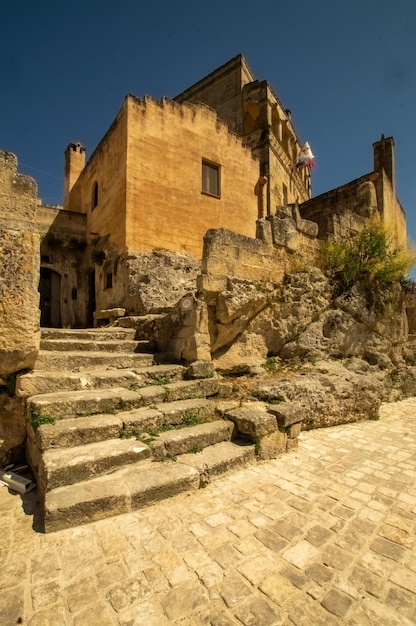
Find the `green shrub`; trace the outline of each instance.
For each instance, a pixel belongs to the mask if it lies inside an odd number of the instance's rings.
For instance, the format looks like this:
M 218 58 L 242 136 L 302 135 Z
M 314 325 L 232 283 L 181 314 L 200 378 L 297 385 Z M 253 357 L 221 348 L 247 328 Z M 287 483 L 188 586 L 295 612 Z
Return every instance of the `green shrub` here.
M 408 272 L 416 264 L 416 255 L 414 250 L 394 247 L 392 239 L 387 230 L 379 220 L 370 220 L 360 233 L 356 237 L 340 240 L 335 239 L 324 243 L 322 247 L 322 269 L 336 284 L 338 294 L 344 293 L 358 283 L 363 284 L 369 291 L 375 289 L 383 289 L 397 282 L 406 282 Z

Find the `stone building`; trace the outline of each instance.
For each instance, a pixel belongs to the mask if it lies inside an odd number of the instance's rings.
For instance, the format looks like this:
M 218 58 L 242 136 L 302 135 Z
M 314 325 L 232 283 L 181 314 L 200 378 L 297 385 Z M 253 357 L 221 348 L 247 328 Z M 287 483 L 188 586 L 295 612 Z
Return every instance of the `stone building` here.
M 127 95 L 114 121 L 88 160 L 83 145 L 70 142 L 65 152 L 64 207 L 45 207 L 39 203 L 33 209 L 36 232 L 41 236 L 40 270 L 36 269 L 34 281 L 39 282 L 41 326 L 85 327 L 94 325 L 94 313 L 117 307 L 129 314 L 159 313 L 170 309 L 186 294 L 194 290 L 204 251 L 204 235 L 211 232 L 202 267 L 238 271 L 248 279 L 283 275 L 288 260 L 294 252 L 303 255 L 307 261 L 314 262 L 319 239 L 357 231 L 368 217 L 376 212 L 388 223 L 400 245 L 406 242 L 405 214 L 395 194 L 393 140 L 383 138 L 374 144 L 374 170 L 359 179 L 313 199 L 308 167 L 296 167 L 301 145 L 291 121 L 290 111 L 284 108 L 267 82 L 256 80 L 243 57 L 238 55 L 173 99 L 159 101 Z M 8 204 L 2 202 L 2 216 L 7 222 L 9 211 Z M 222 234 L 228 231 L 233 233 L 232 245 Z M 255 263 L 252 250 L 257 250 Z
M 205 233 L 211 228 L 223 228 L 251 238 L 256 237 L 256 219 L 272 213 L 275 206 L 308 199 L 310 195 L 310 177 L 307 168 L 295 168 L 300 145 L 290 118 L 266 82 L 256 81 L 244 58 L 239 55 L 172 100 L 139 99 L 131 95 L 126 97 L 113 123 L 87 162 L 85 149 L 78 143 L 70 143 L 65 153 L 65 186 L 63 210 L 39 210 L 43 233 L 49 216 L 50 225 L 42 247 L 42 275 L 41 304 L 43 325 L 92 325 L 94 310 L 122 307 L 128 312 L 149 312 L 149 304 L 143 301 L 143 284 L 149 284 L 149 272 L 158 267 L 159 278 L 171 282 L 172 268 L 176 268 L 175 278 L 178 288 L 174 293 L 175 300 L 185 293 L 198 273 Z M 157 297 L 152 293 L 152 311 L 160 311 L 172 305 L 172 300 L 160 301 L 161 291 Z M 161 251 L 169 251 L 168 258 Z

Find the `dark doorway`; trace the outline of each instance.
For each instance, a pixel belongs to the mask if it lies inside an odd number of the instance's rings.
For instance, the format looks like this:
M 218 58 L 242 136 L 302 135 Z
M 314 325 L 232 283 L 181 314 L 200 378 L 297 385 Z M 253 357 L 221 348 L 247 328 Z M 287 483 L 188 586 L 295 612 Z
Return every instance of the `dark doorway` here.
M 94 325 L 94 319 L 93 315 L 96 309 L 95 286 L 95 271 L 93 268 L 88 274 L 88 295 L 89 293 L 88 302 L 88 309 L 87 324 L 91 329 Z
M 40 268 L 40 280 L 39 284 L 41 317 L 40 322 L 41 327 L 61 327 L 61 310 L 60 306 L 61 286 L 61 276 L 56 272 L 48 268 Z

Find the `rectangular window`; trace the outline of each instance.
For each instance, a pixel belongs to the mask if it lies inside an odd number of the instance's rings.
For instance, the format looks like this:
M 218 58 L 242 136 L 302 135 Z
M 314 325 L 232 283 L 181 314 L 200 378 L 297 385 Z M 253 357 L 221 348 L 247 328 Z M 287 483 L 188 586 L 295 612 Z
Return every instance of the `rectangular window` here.
M 283 190 L 283 205 L 286 206 L 287 206 L 288 202 L 288 192 L 287 187 L 284 183 L 282 184 Z
M 104 289 L 110 289 L 112 288 L 113 280 L 113 276 L 112 272 L 110 272 L 105 274 L 105 285 Z
M 211 196 L 220 197 L 220 166 L 204 160 L 202 162 L 202 192 Z

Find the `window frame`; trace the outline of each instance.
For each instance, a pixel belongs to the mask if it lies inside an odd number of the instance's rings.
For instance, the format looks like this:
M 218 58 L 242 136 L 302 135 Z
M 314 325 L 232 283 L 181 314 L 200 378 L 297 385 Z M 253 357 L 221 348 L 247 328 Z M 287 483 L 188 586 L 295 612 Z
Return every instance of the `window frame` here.
M 91 210 L 93 210 L 98 206 L 99 196 L 99 192 L 98 181 L 95 181 L 93 185 L 92 192 L 92 206 Z
M 221 165 L 219 164 L 204 158 L 202 158 L 201 172 L 202 194 L 219 199 L 221 198 Z M 216 176 L 216 189 L 214 192 L 212 189 L 210 177 L 205 175 L 206 170 L 211 172 L 215 172 Z

